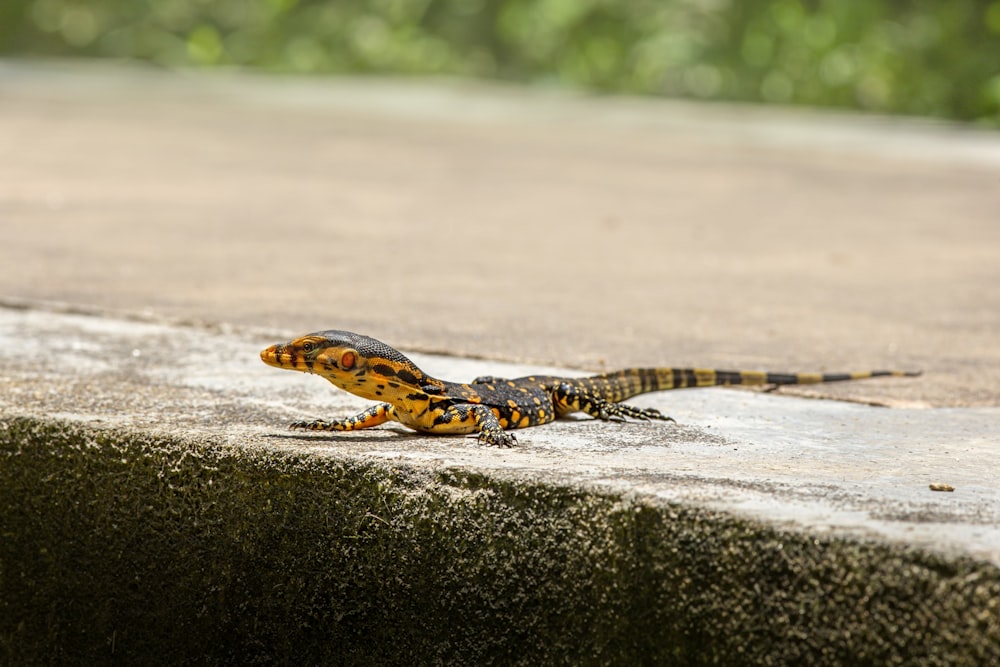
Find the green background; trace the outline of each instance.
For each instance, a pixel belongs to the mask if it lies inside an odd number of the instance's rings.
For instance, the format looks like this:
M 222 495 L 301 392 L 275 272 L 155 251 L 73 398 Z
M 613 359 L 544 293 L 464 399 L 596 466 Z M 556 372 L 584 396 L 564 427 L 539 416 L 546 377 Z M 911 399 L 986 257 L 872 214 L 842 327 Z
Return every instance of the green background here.
M 169 66 L 246 66 L 270 71 L 308 73 L 447 74 L 569 86 L 598 91 L 821 106 L 958 119 L 1000 126 L 1000 0 L 336 0 L 0 0 L 0 54 L 137 58 Z

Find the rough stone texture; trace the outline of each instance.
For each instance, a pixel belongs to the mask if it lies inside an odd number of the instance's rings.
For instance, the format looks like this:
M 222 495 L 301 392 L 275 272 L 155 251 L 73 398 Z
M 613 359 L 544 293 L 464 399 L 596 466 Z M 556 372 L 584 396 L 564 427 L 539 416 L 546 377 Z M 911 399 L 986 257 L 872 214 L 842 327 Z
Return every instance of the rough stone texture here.
M 6 664 L 118 661 L 128 664 L 230 663 L 343 664 L 869 664 L 986 665 L 1000 660 L 1000 570 L 968 559 L 946 559 L 903 548 L 792 533 L 696 508 L 458 469 L 439 468 L 237 445 L 213 437 L 173 438 L 31 419 L 1 419 L 2 502 L 6 508 L 0 552 L 0 656 Z

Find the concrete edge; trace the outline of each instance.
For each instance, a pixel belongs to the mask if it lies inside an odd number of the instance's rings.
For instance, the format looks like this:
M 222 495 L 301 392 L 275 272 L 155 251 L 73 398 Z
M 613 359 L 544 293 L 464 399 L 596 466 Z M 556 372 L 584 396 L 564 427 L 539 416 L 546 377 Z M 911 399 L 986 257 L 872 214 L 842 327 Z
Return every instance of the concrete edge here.
M 120 320 L 125 322 L 174 327 L 205 333 L 232 334 L 270 340 L 286 340 L 303 332 L 297 330 L 236 324 L 185 317 L 171 317 L 155 313 L 125 309 L 117 309 L 52 300 L 46 300 L 0 295 L 0 309 L 41 312 L 55 314 Z M 910 409 L 935 409 L 932 404 L 924 400 L 888 399 L 834 394 L 824 390 L 829 385 L 785 386 L 782 395 L 811 400 L 828 400 L 848 404 Z M 554 360 L 528 356 L 514 357 L 497 353 L 470 354 L 441 347 L 412 344 L 400 349 L 408 354 L 443 356 L 463 360 L 482 360 L 531 366 L 554 366 Z M 589 364 L 559 363 L 559 371 L 585 373 L 598 373 L 606 370 Z M 729 387 L 733 390 L 757 392 L 759 387 Z
M 0 660 L 8 664 L 120 660 L 127 663 L 245 663 L 261 661 L 352 664 L 476 663 L 871 664 L 989 664 L 1000 660 L 1000 568 L 967 558 L 948 558 L 911 548 L 842 538 L 817 538 L 712 511 L 578 486 L 553 485 L 454 467 L 328 453 L 284 452 L 216 435 L 183 436 L 10 415 L 0 417 L 0 535 Z

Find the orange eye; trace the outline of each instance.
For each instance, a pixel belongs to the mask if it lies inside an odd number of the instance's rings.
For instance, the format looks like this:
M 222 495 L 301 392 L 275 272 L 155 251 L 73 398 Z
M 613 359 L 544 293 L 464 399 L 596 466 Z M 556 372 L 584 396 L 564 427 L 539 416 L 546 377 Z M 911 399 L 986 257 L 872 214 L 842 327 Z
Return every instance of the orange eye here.
M 345 370 L 350 370 L 355 366 L 356 362 L 356 357 L 355 353 L 351 351 L 347 351 L 342 355 L 341 360 L 341 367 Z

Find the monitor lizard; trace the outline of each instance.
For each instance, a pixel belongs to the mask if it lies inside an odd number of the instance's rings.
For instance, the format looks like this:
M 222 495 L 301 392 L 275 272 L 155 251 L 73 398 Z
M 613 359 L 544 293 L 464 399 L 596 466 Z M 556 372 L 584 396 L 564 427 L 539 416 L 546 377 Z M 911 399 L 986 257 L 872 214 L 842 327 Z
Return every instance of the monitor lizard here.
M 512 379 L 482 376 L 469 383 L 448 382 L 428 375 L 397 350 L 374 338 L 346 331 L 330 330 L 309 334 L 281 344 L 272 345 L 260 353 L 261 359 L 270 366 L 318 374 L 345 391 L 379 403 L 355 416 L 331 421 L 296 421 L 289 428 L 330 431 L 355 431 L 394 420 L 420 432 L 435 434 L 478 434 L 479 442 L 507 448 L 517 444 L 515 436 L 506 430 L 540 425 L 579 411 L 603 420 L 623 421 L 627 419 L 675 421 L 655 409 L 629 406 L 620 402 L 639 394 L 680 388 L 725 385 L 767 385 L 816 384 L 888 376 L 899 377 L 920 375 L 919 371 L 878 370 L 842 373 L 782 373 L 686 368 L 630 368 L 594 376 L 577 378 L 536 375 Z

